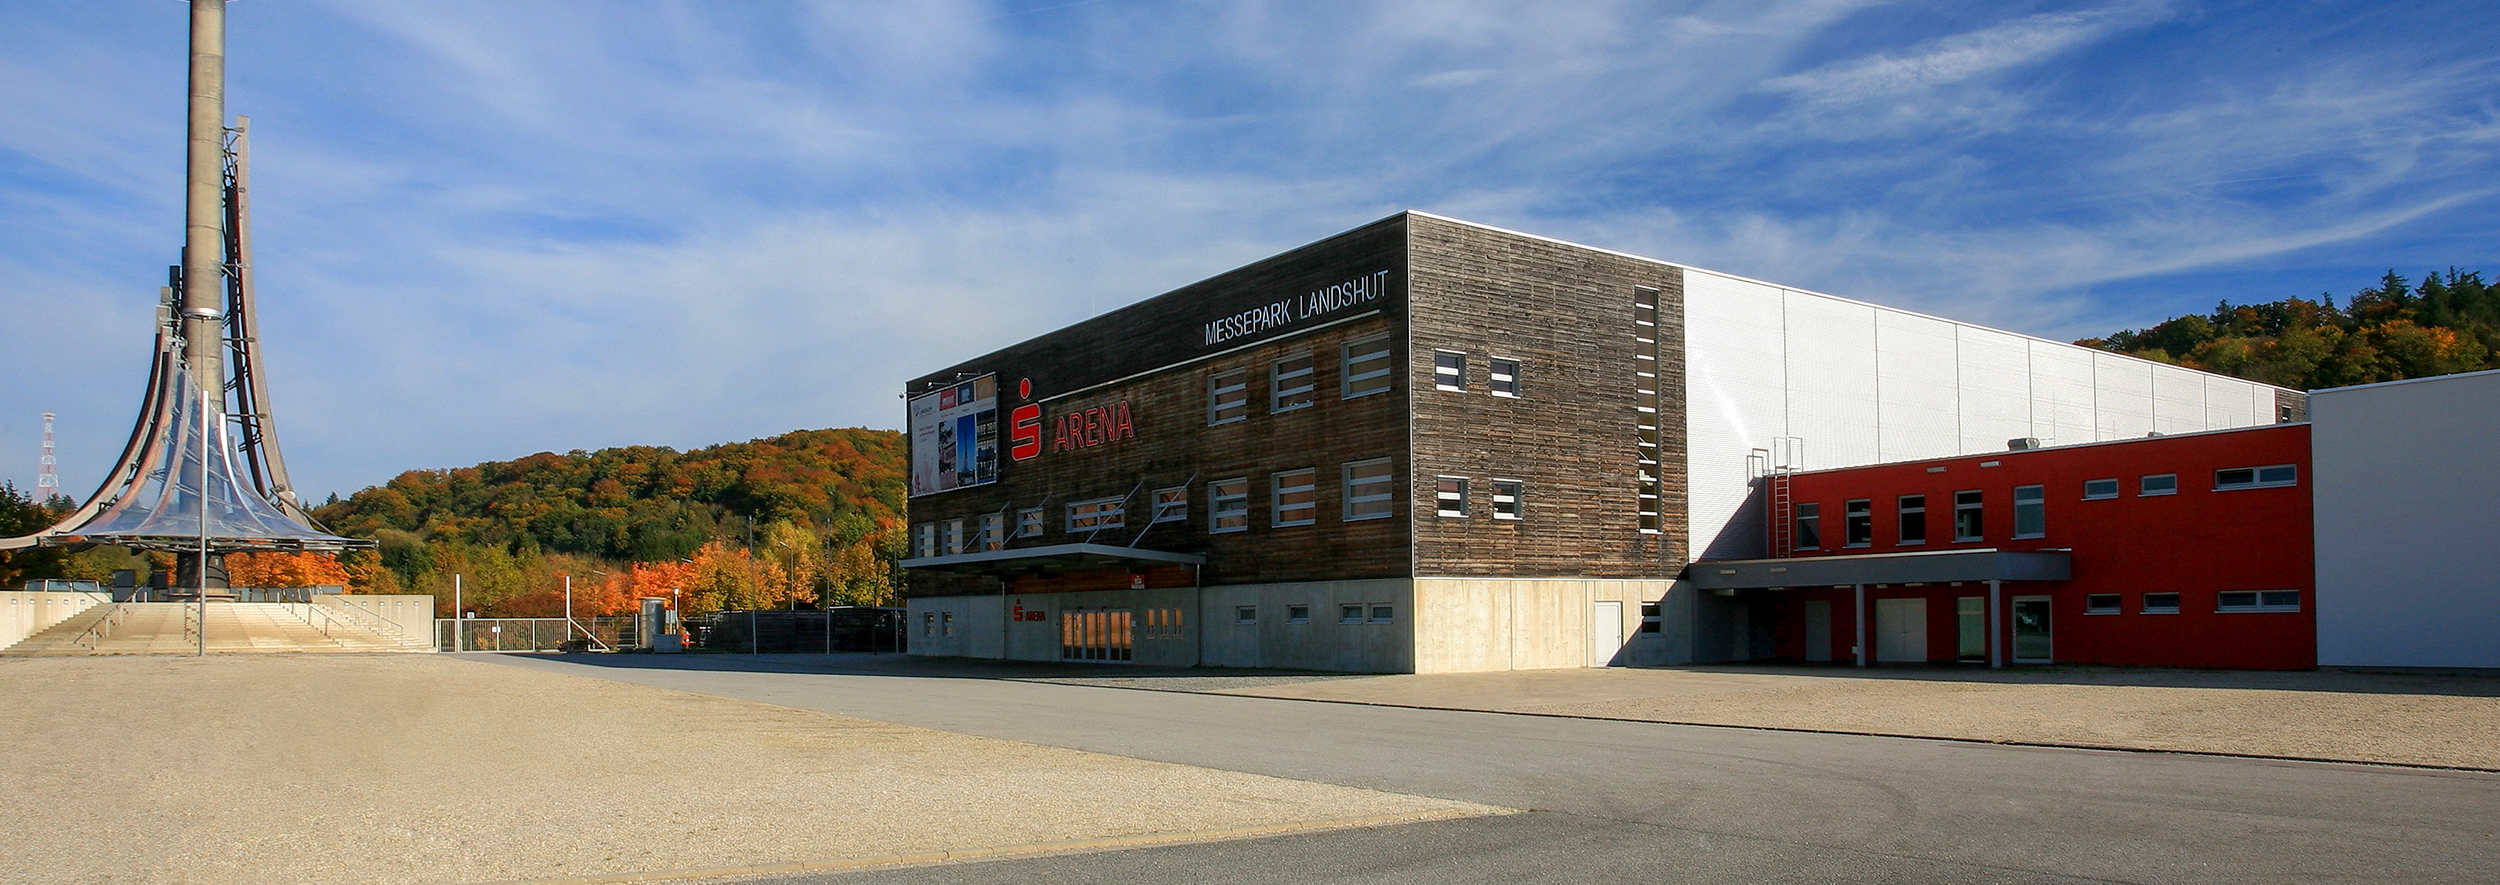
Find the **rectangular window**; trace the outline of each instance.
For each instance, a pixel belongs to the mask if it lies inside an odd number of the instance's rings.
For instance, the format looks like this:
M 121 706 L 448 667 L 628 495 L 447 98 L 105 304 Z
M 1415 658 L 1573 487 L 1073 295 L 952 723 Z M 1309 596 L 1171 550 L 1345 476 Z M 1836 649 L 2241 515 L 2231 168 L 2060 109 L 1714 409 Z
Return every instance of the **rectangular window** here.
M 1257 623 L 1257 606 L 1244 605 L 1236 607 L 1236 625 L 1253 625 Z
M 1208 533 L 1244 532 L 1248 525 L 1248 486 L 1246 477 L 1209 482 L 1210 514 Z
M 1464 367 L 1466 358 L 1463 353 L 1444 351 L 1436 351 L 1434 355 L 1435 365 L 1435 389 L 1446 391 L 1463 391 L 1465 387 Z
M 993 551 L 1005 549 L 1006 533 L 1005 514 L 1001 512 L 993 512 L 980 515 L 979 548 L 983 551 Z
M 1314 401 L 1315 361 L 1312 354 L 1305 352 L 1282 358 L 1271 365 L 1271 412 L 1283 412 L 1310 406 Z
M 2090 594 L 2086 596 L 2086 606 L 2085 610 L 2087 614 L 2121 614 L 2121 594 L 2110 593 L 2108 594 Z
M 914 526 L 913 546 L 915 558 L 925 558 L 937 556 L 937 531 L 935 523 L 922 523 Z
M 2277 591 L 2227 591 L 2217 594 L 2217 612 L 2296 612 L 2300 610 L 2300 591 L 2294 590 Z
M 1374 623 L 1392 623 L 1394 619 L 1394 606 L 1390 605 L 1377 604 L 1370 606 L 1370 613 L 1369 622 Z
M 1021 538 L 1038 537 L 1042 535 L 1044 530 L 1044 509 L 1038 506 L 1019 510 L 1017 516 L 1017 526 L 1016 535 Z
M 1793 518 L 1794 535 L 1792 549 L 1803 550 L 1820 549 L 1819 524 L 1819 503 L 1796 503 Z
M 2141 475 L 2139 485 L 2139 496 L 2154 496 L 2175 494 L 2177 490 L 2176 474 Z
M 1385 392 L 1391 389 L 1393 382 L 1393 367 L 1391 359 L 1391 342 L 1389 336 L 1381 335 L 1350 342 L 1343 347 L 1342 396 L 1346 399 Z
M 1365 617 L 1365 606 L 1358 604 L 1345 604 L 1340 606 L 1340 613 L 1339 624 L 1351 624 L 1362 623 Z
M 953 555 L 965 552 L 965 520 L 961 518 L 945 519 L 941 524 L 941 549 L 943 555 Z
M 1507 397 L 1516 397 L 1520 395 L 1520 361 L 1512 359 L 1494 358 L 1489 360 L 1490 374 L 1489 389 L 1493 395 Z
M 1247 381 L 1248 371 L 1245 367 L 1210 372 L 1208 379 L 1208 425 L 1215 425 L 1244 420 L 1248 414 L 1247 399 Z
M 2180 609 L 2180 594 L 2173 592 L 2147 593 L 2142 595 L 2141 612 L 2147 614 L 2177 614 Z
M 1287 622 L 1291 624 L 1307 624 L 1310 620 L 1310 605 L 1287 605 Z
M 924 615 L 924 636 L 934 637 L 936 634 L 936 626 L 937 616 L 935 612 L 926 612 Z
M 1662 632 L 1663 621 L 1660 603 L 1641 603 L 1640 612 L 1642 619 L 1640 633 L 1658 633 Z
M 1984 536 L 1983 493 L 1977 490 L 1965 490 L 1955 492 L 1954 530 L 1956 542 L 1979 541 Z
M 2088 480 L 2084 483 L 2083 499 L 2088 500 L 2109 499 L 2118 497 L 2119 491 L 2119 482 L 2116 478 Z
M 939 628 L 939 636 L 950 636 L 954 612 L 949 611 L 940 613 Z
M 1316 472 L 1313 468 L 1274 474 L 1272 478 L 1273 526 L 1307 525 L 1315 522 L 1316 506 Z
M 2042 538 L 2045 534 L 2045 495 L 2044 486 L 2038 485 L 2016 486 L 2013 492 L 2014 529 L 2013 537 L 2019 539 Z
M 1350 463 L 1344 466 L 1344 517 L 1347 521 L 1388 517 L 1392 515 L 1395 486 L 1390 459 L 1384 458 Z
M 1851 547 L 1864 547 L 1871 546 L 1872 539 L 1871 498 L 1845 501 L 1845 545 Z
M 2214 472 L 2214 487 L 2216 491 L 2249 488 L 2280 487 L 2296 485 L 2296 465 L 2275 465 L 2265 467 L 2221 469 Z
M 1174 487 L 1154 490 L 1154 506 L 1152 522 L 1159 523 L 1185 521 L 1188 515 L 1189 496 L 1187 487 Z
M 1904 495 L 1899 497 L 1899 543 L 1905 545 L 1923 544 L 1927 538 L 1924 501 L 1924 495 Z
M 1071 532 L 1092 532 L 1104 529 L 1123 527 L 1124 523 L 1124 500 L 1120 498 L 1106 498 L 1070 503 L 1067 510 L 1067 530 Z
M 1464 517 L 1468 515 L 1467 477 L 1441 476 L 1436 479 L 1436 512 L 1440 517 Z
M 1499 520 L 1518 520 L 1523 518 L 1524 483 L 1520 481 L 1515 480 L 1493 479 L 1492 487 L 1493 518 Z

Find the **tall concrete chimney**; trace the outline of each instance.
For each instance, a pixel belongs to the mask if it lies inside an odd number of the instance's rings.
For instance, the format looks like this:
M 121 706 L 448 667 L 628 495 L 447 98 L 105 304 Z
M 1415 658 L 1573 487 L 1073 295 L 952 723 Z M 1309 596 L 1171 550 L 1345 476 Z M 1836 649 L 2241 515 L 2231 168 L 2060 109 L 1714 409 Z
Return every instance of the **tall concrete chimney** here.
M 185 361 L 195 382 L 206 388 L 221 411 L 224 403 L 223 328 L 226 288 L 222 272 L 225 256 L 223 179 L 225 0 L 191 0 L 186 233 L 182 264 L 183 297 L 181 329 L 186 340 Z

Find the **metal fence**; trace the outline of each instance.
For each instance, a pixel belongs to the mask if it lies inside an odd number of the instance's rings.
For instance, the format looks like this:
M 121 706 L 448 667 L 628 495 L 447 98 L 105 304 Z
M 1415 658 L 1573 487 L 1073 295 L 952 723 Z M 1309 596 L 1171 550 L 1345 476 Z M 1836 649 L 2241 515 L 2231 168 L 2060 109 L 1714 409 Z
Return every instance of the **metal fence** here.
M 576 618 L 569 631 L 563 618 L 478 618 L 437 620 L 437 644 L 440 651 L 498 651 L 519 652 L 564 650 L 569 642 L 577 650 L 611 650 L 638 646 L 636 618 L 631 616 Z

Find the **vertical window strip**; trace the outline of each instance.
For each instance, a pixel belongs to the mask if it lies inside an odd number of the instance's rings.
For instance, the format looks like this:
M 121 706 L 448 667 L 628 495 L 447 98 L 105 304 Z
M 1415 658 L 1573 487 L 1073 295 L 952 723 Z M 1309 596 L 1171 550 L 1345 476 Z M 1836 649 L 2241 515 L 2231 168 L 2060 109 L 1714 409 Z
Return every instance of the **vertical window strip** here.
M 1661 398 L 1658 392 L 1657 367 L 1661 355 L 1659 321 L 1660 290 L 1636 286 L 1633 291 L 1635 355 L 1633 386 L 1635 393 L 1635 423 L 1637 431 L 1637 477 L 1636 496 L 1639 530 L 1647 534 L 1665 530 L 1664 522 L 1661 441 L 1664 422 L 1660 415 Z

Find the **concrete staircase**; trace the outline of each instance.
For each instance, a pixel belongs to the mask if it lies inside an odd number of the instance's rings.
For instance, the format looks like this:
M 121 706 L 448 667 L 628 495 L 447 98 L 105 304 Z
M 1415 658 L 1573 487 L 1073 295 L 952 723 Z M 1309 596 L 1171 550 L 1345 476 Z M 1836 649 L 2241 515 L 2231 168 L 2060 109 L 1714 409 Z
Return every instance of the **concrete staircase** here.
M 332 607 L 297 603 L 211 603 L 207 607 L 207 651 L 214 653 L 433 652 L 432 637 L 410 636 L 382 626 L 368 616 L 343 613 Z M 79 614 L 0 651 L 0 657 L 151 654 L 190 654 L 198 651 L 198 640 L 186 628 L 192 603 L 118 603 Z

